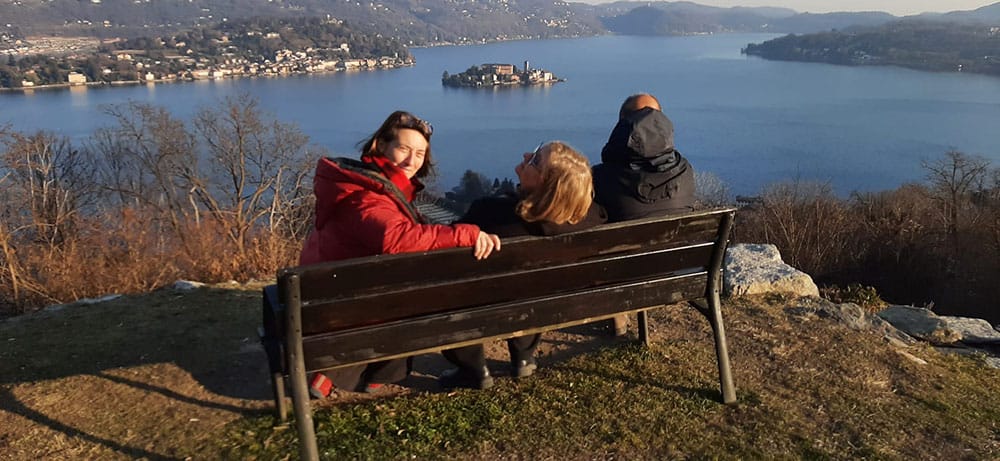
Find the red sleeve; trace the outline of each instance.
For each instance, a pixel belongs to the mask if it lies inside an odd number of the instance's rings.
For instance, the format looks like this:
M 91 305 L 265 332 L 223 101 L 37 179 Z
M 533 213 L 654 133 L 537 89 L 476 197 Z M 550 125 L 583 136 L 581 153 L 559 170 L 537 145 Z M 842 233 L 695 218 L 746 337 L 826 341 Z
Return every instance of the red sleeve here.
M 467 224 L 445 225 L 416 223 L 403 213 L 392 199 L 379 193 L 359 194 L 352 207 L 344 208 L 357 210 L 353 223 L 342 221 L 339 225 L 352 225 L 351 233 L 366 246 L 381 249 L 381 253 L 389 254 L 425 251 L 437 249 L 474 246 L 480 230 L 478 226 Z

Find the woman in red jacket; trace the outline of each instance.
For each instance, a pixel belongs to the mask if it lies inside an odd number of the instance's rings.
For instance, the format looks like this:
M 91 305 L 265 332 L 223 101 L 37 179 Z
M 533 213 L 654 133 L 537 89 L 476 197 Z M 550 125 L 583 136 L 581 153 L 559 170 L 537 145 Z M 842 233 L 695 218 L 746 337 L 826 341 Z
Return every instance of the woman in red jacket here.
M 315 210 L 315 225 L 304 245 L 300 258 L 301 265 L 374 255 L 424 251 L 456 247 L 473 247 L 473 255 L 478 259 L 486 258 L 493 250 L 500 251 L 500 237 L 481 231 L 478 226 L 470 224 L 438 225 L 427 223 L 412 203 L 415 196 L 423 187 L 419 180 L 429 174 L 432 168 L 430 141 L 432 128 L 430 124 L 403 110 L 391 114 L 374 134 L 362 143 L 361 161 L 344 158 L 323 158 L 319 160 L 314 178 Z M 327 396 L 332 387 L 349 390 L 363 387 L 369 393 L 383 384 L 403 379 L 409 372 L 409 361 L 405 358 L 339 369 L 314 375 L 309 391 L 318 398 Z

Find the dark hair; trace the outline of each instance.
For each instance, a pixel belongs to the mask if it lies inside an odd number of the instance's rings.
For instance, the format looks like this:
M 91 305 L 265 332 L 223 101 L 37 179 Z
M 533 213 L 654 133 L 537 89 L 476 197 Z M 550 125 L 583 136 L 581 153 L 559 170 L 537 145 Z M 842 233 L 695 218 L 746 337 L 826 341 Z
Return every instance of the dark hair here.
M 412 129 L 420 132 L 428 143 L 423 164 L 413 177 L 422 178 L 432 173 L 433 169 L 430 141 L 433 130 L 432 125 L 408 112 L 397 110 L 388 116 L 382 124 L 371 136 L 360 142 L 362 156 L 367 155 L 379 155 L 375 148 L 377 144 L 386 145 L 396 140 L 400 129 Z

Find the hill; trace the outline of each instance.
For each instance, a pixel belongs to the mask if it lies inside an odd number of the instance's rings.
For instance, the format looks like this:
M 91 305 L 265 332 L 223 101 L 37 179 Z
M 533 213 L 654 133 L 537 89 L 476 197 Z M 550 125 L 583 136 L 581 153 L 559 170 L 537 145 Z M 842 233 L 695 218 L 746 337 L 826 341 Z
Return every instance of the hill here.
M 749 44 L 745 50 L 746 54 L 759 56 L 767 59 L 816 62 L 846 65 L 893 65 L 921 70 L 942 71 L 958 71 L 1000 75 L 1000 28 L 980 25 L 959 25 L 954 23 L 908 20 L 894 22 L 880 27 L 860 28 L 796 36 L 790 35 L 758 44 Z
M 676 35 L 733 32 L 766 32 L 802 34 L 843 29 L 853 27 L 878 26 L 903 19 L 884 12 L 837 12 L 817 14 L 809 13 L 798 13 L 790 9 L 759 7 L 740 7 L 724 8 L 707 6 L 689 2 L 616 2 L 604 5 L 597 12 L 603 25 L 609 31 L 620 34 L 651 35 Z M 915 16 L 907 19 L 921 19 L 931 21 L 996 24 L 1000 21 L 1000 2 L 993 5 L 970 11 L 956 11 L 945 14 Z
M 773 296 L 725 301 L 724 308 L 739 402 L 731 407 L 719 404 L 711 332 L 703 318 L 687 306 L 670 306 L 652 311 L 653 347 L 645 350 L 629 340 L 615 340 L 588 326 L 545 335 L 539 373 L 521 382 L 502 375 L 491 391 L 440 392 L 433 378 L 445 365 L 439 355 L 422 356 L 415 362 L 416 375 L 378 396 L 341 393 L 316 414 L 321 451 L 331 458 L 579 459 L 584 458 L 658 459 L 695 458 L 744 459 L 996 459 L 1000 454 L 1000 371 L 984 367 L 981 358 L 945 354 L 927 346 L 893 346 L 872 330 L 856 331 L 822 313 L 823 301 L 811 298 L 795 299 Z M 259 287 L 219 287 L 186 291 L 163 290 L 92 305 L 73 305 L 0 322 L 0 454 L 13 459 L 281 459 L 296 453 L 294 429 L 272 425 L 265 359 L 254 335 L 259 319 Z M 490 348 L 491 367 L 503 371 L 504 348 Z
M 668 35 L 734 32 L 810 33 L 850 27 L 879 25 L 899 18 L 880 12 L 801 14 L 786 8 L 758 7 L 719 8 L 688 2 L 652 2 L 624 1 L 594 5 L 553 0 L 526 0 L 515 2 L 504 0 L 429 0 L 418 2 L 403 0 L 385 0 L 379 3 L 269 0 L 191 0 L 184 2 L 168 2 L 145 0 L 13 0 L 0 3 L 0 17 L 12 26 L 5 32 L 12 36 L 55 35 L 59 36 L 144 37 L 166 36 L 184 30 L 252 17 L 319 17 L 343 21 L 361 32 L 396 39 L 408 45 L 423 45 L 439 43 L 466 43 L 514 39 L 570 37 L 608 33 L 651 35 Z M 916 17 L 922 19 L 995 24 L 1000 16 L 999 3 L 974 10 Z
M 344 21 L 365 32 L 398 39 L 408 44 L 423 44 L 447 42 L 459 43 L 503 39 L 564 37 L 601 33 L 600 25 L 591 14 L 577 14 L 585 10 L 563 2 L 532 0 L 510 3 L 505 0 L 464 1 L 429 0 L 416 3 L 402 0 L 386 0 L 376 4 L 361 2 L 329 2 L 318 0 L 304 0 L 295 2 L 259 0 L 193 0 L 185 2 L 172 2 L 120 0 L 19 0 L 0 3 L 0 15 L 5 21 L 17 25 L 24 35 L 96 35 L 102 37 L 129 37 L 165 35 L 176 31 L 249 17 L 329 16 Z

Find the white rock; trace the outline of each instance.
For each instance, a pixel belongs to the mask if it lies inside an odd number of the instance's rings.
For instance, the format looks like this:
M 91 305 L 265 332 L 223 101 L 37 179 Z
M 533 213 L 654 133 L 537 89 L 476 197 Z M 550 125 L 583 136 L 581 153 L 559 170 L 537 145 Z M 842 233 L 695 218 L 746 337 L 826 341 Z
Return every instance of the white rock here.
M 178 280 L 172 285 L 172 289 L 180 291 L 187 291 L 196 289 L 205 286 L 205 284 L 200 282 L 191 281 L 183 280 Z
M 117 299 L 121 297 L 121 294 L 111 294 L 96 298 L 84 298 L 68 303 L 52 305 L 46 306 L 43 310 L 46 312 L 57 312 L 62 310 L 69 306 L 76 305 L 91 305 L 105 302 Z
M 75 301 L 75 304 L 89 305 L 94 304 L 105 302 L 117 299 L 121 297 L 121 294 L 111 294 L 96 298 L 86 298 Z
M 727 250 L 724 265 L 723 290 L 726 295 L 736 297 L 745 295 L 780 292 L 801 296 L 819 296 L 818 288 L 809 275 L 783 262 L 776 246 L 768 244 L 737 244 L 730 246 Z
M 947 328 L 956 332 L 961 335 L 961 342 L 969 344 L 1000 344 L 1000 333 L 987 321 L 983 319 L 951 316 L 939 316 Z
M 877 313 L 877 315 L 900 330 L 910 335 L 937 345 L 949 345 L 961 340 L 961 335 L 948 327 L 946 323 L 938 316 L 928 309 L 906 306 L 891 306 Z

